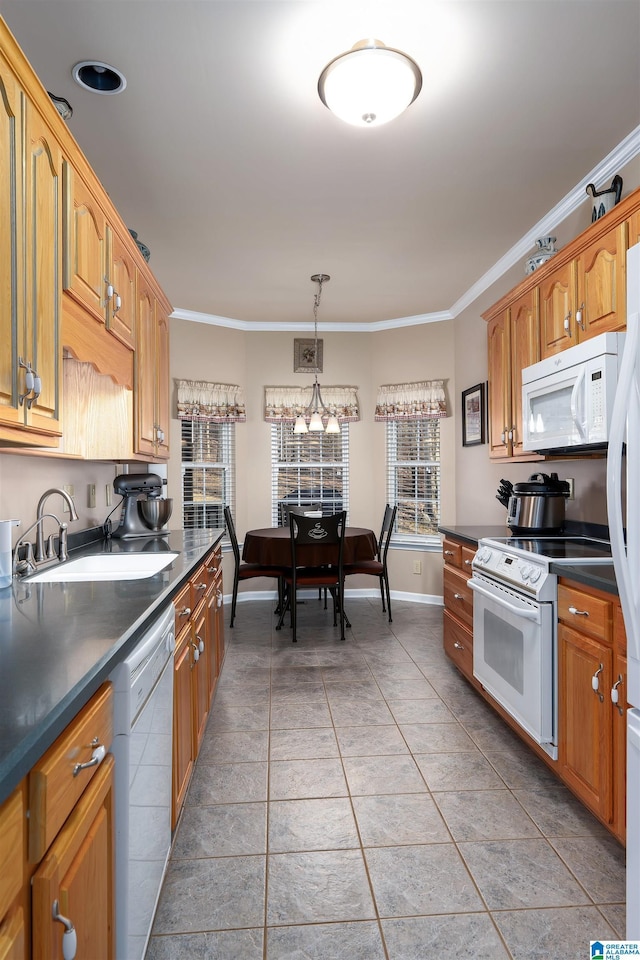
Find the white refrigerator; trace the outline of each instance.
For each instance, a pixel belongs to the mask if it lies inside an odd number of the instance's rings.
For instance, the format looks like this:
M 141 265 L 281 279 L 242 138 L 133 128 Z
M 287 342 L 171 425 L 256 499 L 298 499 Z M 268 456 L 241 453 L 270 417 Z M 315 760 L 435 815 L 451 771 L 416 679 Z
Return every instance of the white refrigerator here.
M 617 584 L 621 602 L 627 638 L 627 696 L 629 707 L 627 714 L 627 806 L 626 935 L 628 940 L 640 940 L 640 243 L 627 251 L 627 331 L 612 418 L 607 464 L 607 501 L 609 528 Z

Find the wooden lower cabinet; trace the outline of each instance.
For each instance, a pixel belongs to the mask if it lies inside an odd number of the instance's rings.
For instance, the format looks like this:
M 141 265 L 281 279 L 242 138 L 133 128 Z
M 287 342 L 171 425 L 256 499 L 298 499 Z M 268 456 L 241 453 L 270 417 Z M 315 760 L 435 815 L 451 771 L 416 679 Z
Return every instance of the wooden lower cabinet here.
M 191 640 L 193 660 L 192 673 L 192 686 L 194 758 L 198 755 L 206 727 L 208 717 L 210 701 L 210 687 L 209 666 L 211 647 L 208 625 L 206 601 L 203 601 L 198 608 L 191 626 L 192 635 Z
M 466 583 L 472 574 L 471 565 L 476 549 L 466 543 L 450 538 L 445 538 L 443 545 L 443 555 L 445 562 L 443 574 L 444 613 L 443 618 L 443 643 L 445 653 L 468 679 L 475 684 L 473 676 L 473 593 Z
M 190 626 L 187 626 L 178 639 L 174 659 L 173 779 L 172 798 L 172 830 L 176 826 L 192 773 L 194 761 L 192 734 L 192 706 L 191 695 L 192 683 L 191 679 L 192 661 L 190 642 Z
M 25 960 L 26 936 L 24 913 L 22 907 L 17 907 L 8 913 L 0 923 L 0 960 Z
M 95 960 L 109 960 L 114 957 L 115 911 L 114 889 L 114 763 L 112 755 L 108 754 L 50 848 L 32 879 L 32 957 L 36 960 L 56 960 L 63 957 L 64 924 L 52 916 L 53 905 L 57 902 L 59 914 L 72 922 L 77 940 L 75 956 Z
M 561 623 L 558 630 L 559 690 L 559 766 L 563 779 L 591 810 L 607 823 L 611 823 L 613 811 L 612 714 L 609 692 L 612 685 L 612 650 L 601 643 L 577 632 Z

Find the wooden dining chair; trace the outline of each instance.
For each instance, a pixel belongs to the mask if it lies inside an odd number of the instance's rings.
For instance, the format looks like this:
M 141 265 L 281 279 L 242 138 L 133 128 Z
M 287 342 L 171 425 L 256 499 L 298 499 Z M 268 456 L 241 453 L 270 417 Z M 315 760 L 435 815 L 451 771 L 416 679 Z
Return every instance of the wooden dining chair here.
M 283 591 L 284 575 L 288 572 L 288 568 L 241 562 L 239 547 L 232 515 L 229 507 L 224 507 L 225 522 L 233 553 L 235 565 L 230 622 L 230 627 L 233 627 L 235 617 L 239 582 L 260 577 L 276 578 L 278 582 L 279 609 L 283 608 Z
M 388 550 L 397 512 L 397 505 L 391 507 L 388 503 L 385 508 L 380 535 L 378 542 L 378 551 L 375 559 L 367 561 L 362 561 L 344 565 L 344 576 L 359 574 L 374 576 L 379 578 L 383 612 L 388 611 L 388 620 L 392 623 L 389 580 L 388 576 L 387 559 Z
M 290 514 L 291 568 L 284 576 L 287 589 L 286 601 L 280 614 L 277 629 L 281 629 L 287 609 L 289 609 L 293 634 L 291 642 L 297 642 L 297 592 L 299 588 L 308 587 L 328 588 L 333 600 L 333 622 L 336 627 L 338 613 L 340 617 L 341 641 L 345 638 L 343 551 L 346 522 L 346 511 L 319 519 L 302 515 Z M 304 547 L 323 544 L 324 551 L 321 566 L 312 566 L 304 565 Z

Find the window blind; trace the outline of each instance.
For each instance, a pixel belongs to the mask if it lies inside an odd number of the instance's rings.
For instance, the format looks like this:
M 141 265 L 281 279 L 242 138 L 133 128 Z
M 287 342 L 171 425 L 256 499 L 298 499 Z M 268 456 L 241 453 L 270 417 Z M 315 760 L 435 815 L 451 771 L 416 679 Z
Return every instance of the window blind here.
M 389 502 L 398 504 L 394 538 L 430 538 L 436 536 L 440 518 L 440 497 L 441 479 L 440 456 L 440 418 L 387 420 L 387 489 Z
M 181 423 L 183 521 L 185 529 L 208 529 L 224 527 L 224 507 L 228 505 L 235 514 L 234 478 L 235 466 L 235 423 L 221 423 L 208 419 L 182 419 Z
M 272 524 L 282 525 L 282 505 L 308 505 L 320 502 L 325 515 L 349 509 L 349 438 L 348 425 L 343 423 L 339 434 L 309 433 L 302 435 L 293 433 L 294 422 L 284 421 L 271 425 L 272 496 Z

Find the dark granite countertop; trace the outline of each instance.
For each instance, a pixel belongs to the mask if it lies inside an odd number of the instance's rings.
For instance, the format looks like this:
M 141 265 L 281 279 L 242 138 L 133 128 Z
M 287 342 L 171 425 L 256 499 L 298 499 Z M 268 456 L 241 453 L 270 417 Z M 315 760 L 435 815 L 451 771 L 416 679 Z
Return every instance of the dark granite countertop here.
M 618 595 L 618 591 L 613 564 L 552 564 L 550 569 L 552 573 L 583 584 L 588 587 L 596 588 L 612 594 Z
M 104 540 L 71 552 L 70 559 L 90 554 L 109 552 L 175 551 L 179 556 L 164 569 L 151 577 L 134 580 L 36 583 L 14 578 L 12 586 L 0 589 L 0 803 L 5 799 L 110 674 L 117 663 L 130 653 L 146 626 L 172 598 L 208 552 L 224 536 L 221 529 L 205 531 L 179 531 L 147 540 Z
M 437 528 L 440 533 L 457 538 L 466 542 L 473 546 L 477 546 L 479 540 L 485 538 L 497 538 L 510 536 L 509 528 L 505 525 L 455 525 L 451 526 L 447 525 L 441 525 Z

